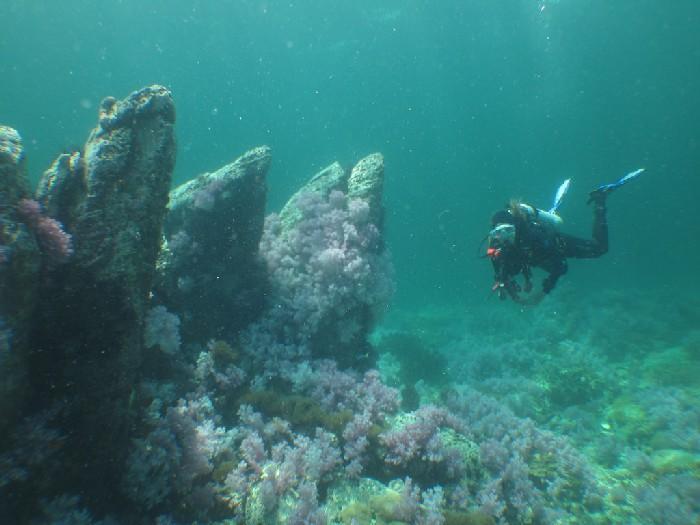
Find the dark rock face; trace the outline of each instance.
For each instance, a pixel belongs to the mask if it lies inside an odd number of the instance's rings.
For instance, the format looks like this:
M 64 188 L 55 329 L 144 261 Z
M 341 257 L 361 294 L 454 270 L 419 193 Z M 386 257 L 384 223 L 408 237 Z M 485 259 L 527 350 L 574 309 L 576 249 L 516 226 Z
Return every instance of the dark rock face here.
M 169 209 L 164 226 L 165 240 L 158 265 L 158 276 L 155 292 L 157 301 L 162 301 L 170 310 L 178 312 L 181 316 L 183 334 L 192 340 L 201 341 L 207 338 L 232 339 L 237 331 L 255 318 L 262 308 L 264 297 L 264 270 L 258 258 L 258 248 L 264 225 L 266 190 L 266 177 L 271 161 L 270 148 L 263 146 L 251 150 L 233 162 L 212 173 L 205 173 L 173 190 L 170 195 Z
M 175 160 L 175 143 L 174 132 L 175 110 L 170 93 L 163 87 L 150 87 L 137 92 L 120 102 L 107 98 L 101 105 L 99 125 L 92 133 L 84 149 L 86 197 L 82 203 L 74 230 L 77 240 L 76 255 L 81 264 L 92 269 L 99 280 L 110 281 L 128 276 L 143 275 L 143 281 L 150 281 L 152 274 L 152 262 L 156 259 L 160 244 L 161 229 L 168 198 L 168 191 Z M 135 293 L 147 295 L 151 282 L 132 283 Z
M 30 361 L 34 410 L 48 409 L 58 403 L 63 406 L 66 429 L 70 434 L 66 447 L 66 483 L 92 499 L 97 499 L 118 482 L 129 441 L 128 429 L 133 413 L 130 408 L 142 358 L 143 322 L 153 278 L 175 157 L 174 106 L 170 93 L 163 87 L 153 86 L 134 93 L 121 102 L 110 98 L 102 102 L 98 125 L 90 135 L 82 154 L 62 155 L 46 173 L 39 187 L 38 196 L 47 209 L 63 220 L 74 241 L 74 253 L 66 264 L 49 270 L 41 289 L 32 342 L 35 351 Z
M 36 191 L 37 200 L 41 203 L 48 214 L 61 222 L 67 230 L 73 231 L 77 220 L 77 215 L 80 210 L 80 206 L 87 192 L 85 173 L 85 167 L 81 151 L 70 154 L 62 154 L 58 156 L 43 176 Z

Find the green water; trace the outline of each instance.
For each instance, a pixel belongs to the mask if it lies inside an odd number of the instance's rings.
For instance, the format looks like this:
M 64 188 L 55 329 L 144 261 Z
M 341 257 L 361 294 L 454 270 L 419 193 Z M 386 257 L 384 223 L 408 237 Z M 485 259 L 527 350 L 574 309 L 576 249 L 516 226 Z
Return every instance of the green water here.
M 697 207 L 700 196 L 700 2 L 635 0 L 267 0 L 156 1 L 4 0 L 0 6 L 0 123 L 19 129 L 26 146 L 30 175 L 35 182 L 59 152 L 82 143 L 95 124 L 99 101 L 106 96 L 121 98 L 144 85 L 161 84 L 171 88 L 177 109 L 178 151 L 175 184 L 226 164 L 251 147 L 267 143 L 273 150 L 267 207 L 274 212 L 314 173 L 337 159 L 346 167 L 375 150 L 385 155 L 386 237 L 396 271 L 396 296 L 382 329 L 417 334 L 429 350 L 443 353 L 453 382 L 468 382 L 542 426 L 567 435 L 620 486 L 631 487 L 681 473 L 698 477 L 698 444 L 692 441 L 666 443 L 663 431 L 649 431 L 641 413 L 655 405 L 656 395 L 698 403 L 700 305 L 695 297 L 700 256 L 700 224 Z M 492 269 L 478 250 L 492 213 L 513 196 L 547 208 L 558 185 L 568 177 L 574 181 L 561 209 L 567 232 L 589 237 L 591 212 L 585 203 L 589 190 L 643 166 L 645 174 L 612 196 L 609 202 L 610 252 L 602 259 L 571 262 L 568 274 L 539 310 L 522 311 L 491 296 Z M 518 373 L 535 388 L 524 397 L 542 405 L 521 407 L 511 392 L 500 391 L 467 365 L 477 348 L 505 352 L 506 342 L 545 352 L 538 369 L 515 365 L 494 375 L 502 379 Z M 659 454 L 695 454 L 679 468 L 637 475 L 599 456 L 610 433 L 618 449 L 630 447 L 662 462 Z M 565 373 L 583 366 L 595 377 L 583 412 L 567 412 L 553 401 L 554 369 Z M 596 523 L 634 523 L 626 512 Z
M 483 300 L 490 274 L 474 256 L 491 212 L 513 195 L 546 207 L 559 181 L 572 176 L 575 182 L 562 210 L 571 231 L 587 235 L 589 217 L 583 201 L 592 187 L 639 167 L 647 167 L 645 178 L 610 202 L 611 254 L 603 261 L 575 265 L 569 278 L 588 286 L 616 283 L 634 287 L 686 285 L 700 263 L 696 239 L 700 233 L 695 208 L 697 194 L 700 51 L 696 33 L 700 7 L 694 0 L 666 3 L 643 0 L 597 1 L 356 1 L 116 1 L 100 3 L 78 1 L 6 0 L 0 10 L 4 28 L 0 34 L 0 116 L 23 133 L 35 179 L 61 148 L 81 143 L 95 122 L 96 107 L 105 95 L 123 96 L 143 85 L 160 82 L 173 90 L 178 110 L 177 182 L 220 166 L 251 146 L 264 143 L 274 148 L 274 165 L 270 177 L 270 208 L 277 209 L 295 188 L 319 168 L 336 159 L 348 165 L 370 151 L 381 151 L 386 157 L 389 244 L 395 256 L 400 285 L 397 300 L 445 302 Z

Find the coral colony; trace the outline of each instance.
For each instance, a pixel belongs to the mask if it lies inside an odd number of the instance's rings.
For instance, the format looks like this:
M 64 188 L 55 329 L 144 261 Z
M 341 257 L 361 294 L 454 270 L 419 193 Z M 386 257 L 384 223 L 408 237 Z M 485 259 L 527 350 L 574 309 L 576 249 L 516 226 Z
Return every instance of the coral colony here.
M 170 190 L 175 154 L 175 107 L 168 89 L 151 85 L 120 101 L 109 97 L 100 105 L 98 122 L 81 151 L 61 155 L 44 174 L 35 193 L 28 188 L 21 137 L 13 128 L 0 127 L 0 426 L 0 514 L 12 523 L 137 524 L 483 524 L 690 523 L 697 518 L 700 486 L 696 473 L 669 466 L 681 452 L 697 459 L 700 408 L 680 389 L 642 391 L 615 402 L 605 358 L 581 348 L 565 332 L 565 321 L 549 333 L 522 326 L 521 340 L 489 341 L 462 335 L 426 347 L 429 322 L 416 317 L 369 340 L 394 291 L 392 265 L 384 243 L 383 156 L 372 153 L 347 170 L 335 163 L 320 171 L 277 213 L 266 216 L 266 177 L 273 155 L 267 146 L 255 148 L 215 172 L 206 173 Z M 563 420 L 546 415 L 608 406 L 604 424 L 615 426 L 623 438 L 603 434 L 562 436 Z M 657 453 L 648 446 L 651 435 L 665 443 L 667 471 L 653 471 Z M 451 375 L 415 372 L 416 362 L 444 367 Z M 545 363 L 535 347 L 559 348 Z M 621 468 L 638 473 L 636 483 L 623 480 Z M 597 443 L 597 454 L 583 453 L 581 443 Z M 665 518 L 664 507 L 671 504 L 680 518 Z M 454 333 L 479 333 L 463 326 Z M 637 433 L 641 419 L 648 434 Z

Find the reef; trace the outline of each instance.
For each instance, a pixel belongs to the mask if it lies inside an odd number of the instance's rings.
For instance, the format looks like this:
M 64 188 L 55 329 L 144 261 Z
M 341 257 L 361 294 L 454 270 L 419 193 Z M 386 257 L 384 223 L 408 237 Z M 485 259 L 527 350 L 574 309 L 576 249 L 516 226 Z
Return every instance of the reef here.
M 230 392 L 217 397 L 244 406 L 245 399 L 261 401 L 262 391 L 237 398 L 230 393 L 249 391 L 252 381 L 285 381 L 294 367 L 328 352 L 324 346 L 337 339 L 353 362 L 357 348 L 370 348 L 365 340 L 379 303 L 388 299 L 391 284 L 374 289 L 380 278 L 389 280 L 380 229 L 383 158 L 375 153 L 347 171 L 336 164 L 315 178 L 286 205 L 279 228 L 265 227 L 266 177 L 271 161 L 270 147 L 255 148 L 223 168 L 197 177 L 170 191 L 176 152 L 174 103 L 168 89 L 151 85 L 121 100 L 106 98 L 100 106 L 97 125 L 81 150 L 61 154 L 43 175 L 34 193 L 29 188 L 21 137 L 15 129 L 0 127 L 0 318 L 2 454 L 4 496 L 1 511 L 27 521 L 38 502 L 58 497 L 62 505 L 77 501 L 97 515 L 110 514 L 131 498 L 128 480 L 140 438 L 147 431 L 151 404 L 165 401 L 148 388 L 156 381 L 179 380 Z M 312 421 L 306 410 L 315 407 L 321 423 L 331 424 L 315 399 L 285 395 L 295 401 L 301 420 Z M 265 406 L 287 410 L 287 403 L 268 398 Z M 338 426 L 351 416 L 339 410 Z M 327 185 L 329 172 L 335 173 L 334 185 Z M 176 387 L 178 394 L 186 394 L 187 387 Z

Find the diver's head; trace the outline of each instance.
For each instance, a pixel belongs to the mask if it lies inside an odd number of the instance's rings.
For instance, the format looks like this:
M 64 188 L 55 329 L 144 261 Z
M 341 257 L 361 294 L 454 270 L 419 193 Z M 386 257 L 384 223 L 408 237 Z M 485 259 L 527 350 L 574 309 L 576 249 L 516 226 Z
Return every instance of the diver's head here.
M 493 259 L 500 256 L 503 250 L 507 249 L 515 244 L 516 236 L 516 223 L 519 223 L 518 206 L 514 203 L 517 201 L 511 201 L 507 207 L 496 212 L 492 215 L 491 220 L 492 228 L 487 237 L 488 241 L 487 256 Z
M 500 223 L 493 228 L 489 233 L 488 237 L 489 241 L 489 247 L 500 248 L 504 248 L 515 244 L 516 232 L 515 225 L 506 223 Z
M 530 205 L 525 203 L 521 198 L 511 198 L 505 206 L 504 208 L 494 213 L 491 219 L 492 227 L 503 223 L 517 225 L 524 222 L 527 222 L 535 212 L 534 208 Z
M 486 254 L 489 258 L 494 259 L 500 257 L 502 254 L 503 250 L 507 250 L 515 244 L 516 234 L 515 224 L 500 222 L 488 233 L 488 245 Z

